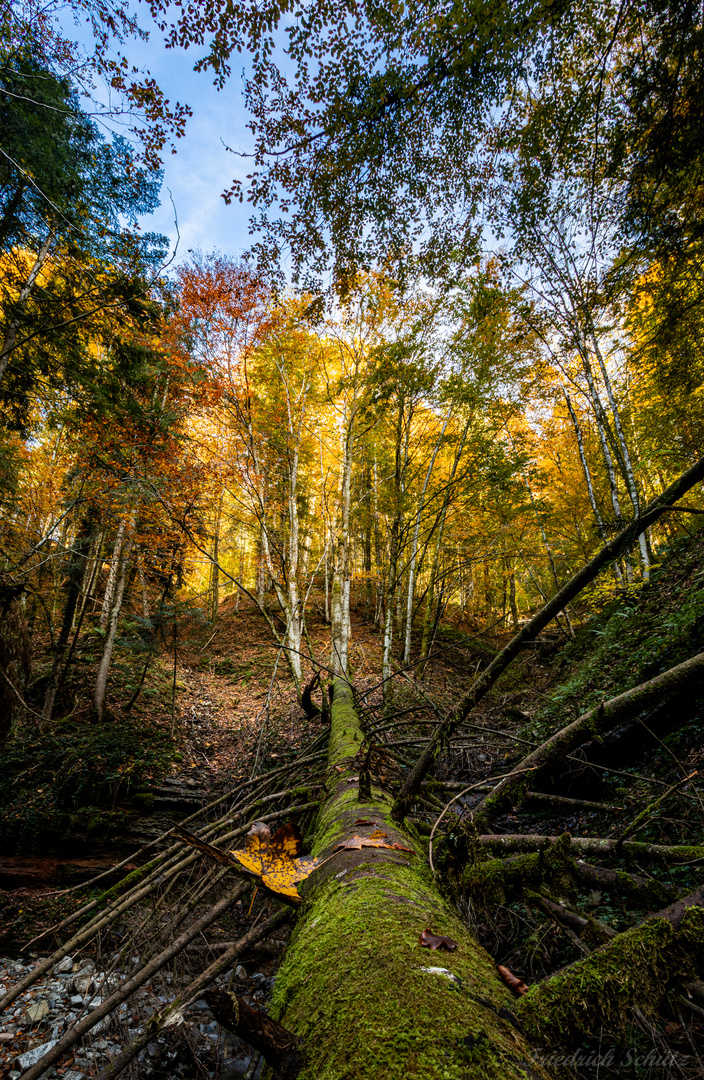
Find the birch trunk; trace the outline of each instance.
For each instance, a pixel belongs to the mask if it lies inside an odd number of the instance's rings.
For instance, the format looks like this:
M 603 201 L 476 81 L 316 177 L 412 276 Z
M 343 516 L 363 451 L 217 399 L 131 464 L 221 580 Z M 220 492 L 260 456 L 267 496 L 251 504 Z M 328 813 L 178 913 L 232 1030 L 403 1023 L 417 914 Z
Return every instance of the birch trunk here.
M 601 351 L 593 324 L 591 328 L 592 342 L 604 383 L 613 418 L 624 467 L 626 481 L 635 516 L 638 517 L 640 513 L 640 501 L 637 484 L 625 435 L 621 422 L 620 413 L 609 374 Z M 639 538 L 639 544 L 643 576 L 644 581 L 650 580 L 650 561 L 646 534 L 642 533 Z
M 121 518 L 119 522 L 107 579 L 105 589 L 100 619 L 100 629 L 106 630 L 110 613 L 112 606 L 119 569 L 126 528 L 125 520 Z
M 98 720 L 102 720 L 104 709 L 107 686 L 107 682 L 124 594 L 131 553 L 134 541 L 133 535 L 129 535 L 123 546 L 114 598 L 108 621 L 104 646 L 97 674 L 93 700 L 93 704 Z M 130 531 L 135 526 L 132 521 Z
M 591 472 L 588 463 L 584 446 L 583 432 L 569 394 L 563 386 L 563 392 L 575 433 L 578 449 L 587 487 L 589 499 L 597 526 L 600 539 L 605 540 L 606 536 L 602 517 L 596 500 Z M 617 581 L 620 586 L 624 583 L 620 568 L 615 563 L 613 569 Z

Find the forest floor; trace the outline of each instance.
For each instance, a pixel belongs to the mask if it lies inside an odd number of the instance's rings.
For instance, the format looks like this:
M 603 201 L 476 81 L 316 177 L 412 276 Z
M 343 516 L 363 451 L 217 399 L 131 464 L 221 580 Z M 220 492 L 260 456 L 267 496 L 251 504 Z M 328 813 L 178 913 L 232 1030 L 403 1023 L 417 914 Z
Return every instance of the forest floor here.
M 75 685 L 77 705 L 48 741 L 35 733 L 9 751 L 1 766 L 0 953 L 15 959 L 25 941 L 86 901 L 86 892 L 65 890 L 112 866 L 217 795 L 291 760 L 320 735 L 320 721 L 307 719 L 297 703 L 286 664 L 259 613 L 230 597 L 222 601 L 215 626 L 204 621 L 199 611 L 185 611 L 178 625 L 176 659 L 169 637 L 151 668 L 136 708 L 125 714 L 138 668 L 124 647 L 109 691 L 111 710 L 105 729 L 91 726 Z M 513 766 L 529 748 L 597 702 L 609 698 L 704 648 L 704 531 L 677 547 L 646 587 L 619 596 L 580 624 L 573 642 L 557 628 L 546 634 L 509 669 L 438 762 L 435 778 L 451 784 L 476 783 Z M 496 832 L 607 837 L 631 820 L 656 795 L 704 765 L 704 705 L 701 694 L 648 717 L 646 726 L 628 725 L 584 752 L 584 760 L 553 779 L 550 791 L 575 802 L 558 807 L 532 802 L 496 821 Z M 442 626 L 433 660 L 420 683 L 410 674 L 395 680 L 393 711 L 409 713 L 386 738 L 402 769 L 414 759 L 439 712 L 450 710 L 506 637 L 477 635 L 464 626 Z M 521 897 L 492 905 L 489 911 L 464 901 L 465 916 L 493 958 L 530 984 L 580 957 L 580 943 Z M 354 611 L 350 665 L 365 723 L 380 723 L 385 715 L 380 686 L 381 636 L 364 618 L 363 608 Z M 703 814 L 698 793 L 684 786 L 648 819 L 637 838 L 650 843 L 702 843 Z M 581 907 L 618 932 L 636 924 L 643 915 L 631 902 L 592 890 L 579 898 Z M 703 1055 L 703 1017 L 671 1018 L 658 1036 L 673 1050 Z M 699 865 L 636 867 L 639 871 L 684 893 L 700 883 Z M 315 614 L 308 622 L 315 657 L 324 665 L 329 651 L 329 627 Z M 430 801 L 417 815 L 431 827 L 449 790 L 431 788 Z M 14 1026 L 20 1036 L 24 1022 L 19 1015 Z M 23 1046 L 33 1042 L 30 1023 Z M 120 760 L 113 747 L 125 742 Z M 451 856 L 452 827 L 446 837 Z M 469 810 L 477 795 L 462 803 Z M 304 678 L 313 671 L 305 661 Z

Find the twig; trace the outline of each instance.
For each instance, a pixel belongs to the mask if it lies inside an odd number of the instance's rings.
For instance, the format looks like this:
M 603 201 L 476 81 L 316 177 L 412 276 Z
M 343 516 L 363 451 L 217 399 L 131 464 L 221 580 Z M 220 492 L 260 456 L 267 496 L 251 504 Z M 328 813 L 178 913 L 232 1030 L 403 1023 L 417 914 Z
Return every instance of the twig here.
M 463 796 L 485 784 L 487 782 L 482 780 L 462 790 L 448 802 L 442 812 L 436 820 L 432 829 L 429 840 L 429 859 L 431 870 L 434 875 L 435 871 L 432 855 L 433 849 L 432 841 L 438 826 L 452 804 Z M 510 776 L 518 775 L 518 772 L 511 772 L 502 776 L 491 778 L 497 781 L 502 780 Z M 521 774 L 534 771 L 535 766 L 528 769 L 520 770 Z

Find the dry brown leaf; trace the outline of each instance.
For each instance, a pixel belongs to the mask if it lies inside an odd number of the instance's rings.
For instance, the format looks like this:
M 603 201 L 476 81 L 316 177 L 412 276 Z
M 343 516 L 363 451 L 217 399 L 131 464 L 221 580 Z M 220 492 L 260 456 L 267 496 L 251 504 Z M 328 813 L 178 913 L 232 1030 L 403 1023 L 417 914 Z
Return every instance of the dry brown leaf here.
M 421 947 L 429 948 L 432 950 L 443 949 L 447 951 L 453 951 L 458 947 L 458 943 L 449 937 L 442 935 L 436 935 L 428 926 L 422 932 L 419 938 L 419 943 Z
M 501 965 L 497 965 L 497 971 L 504 982 L 513 992 L 517 996 L 522 996 L 527 992 L 528 988 L 526 984 L 519 978 L 513 975 L 508 968 Z
M 333 851 L 337 851 L 345 849 L 350 850 L 360 849 L 363 847 L 374 847 L 385 848 L 407 852 L 415 854 L 413 850 L 395 842 L 388 843 L 386 834 L 382 833 L 379 835 L 374 835 L 366 837 L 356 835 L 348 838 L 337 845 Z

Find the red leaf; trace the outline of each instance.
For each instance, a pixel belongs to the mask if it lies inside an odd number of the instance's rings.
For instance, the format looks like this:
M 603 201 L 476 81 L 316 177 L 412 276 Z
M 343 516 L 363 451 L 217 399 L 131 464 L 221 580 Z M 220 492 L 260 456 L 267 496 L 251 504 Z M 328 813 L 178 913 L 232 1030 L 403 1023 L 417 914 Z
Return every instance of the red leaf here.
M 522 980 L 512 974 L 509 969 L 501 965 L 497 965 L 497 971 L 503 981 L 513 992 L 517 996 L 523 996 L 527 991 L 528 987 Z
M 441 935 L 437 935 L 429 928 L 425 928 L 419 938 L 419 943 L 421 947 L 429 948 L 432 950 L 443 949 L 447 951 L 453 951 L 458 947 L 458 943 L 449 937 Z

